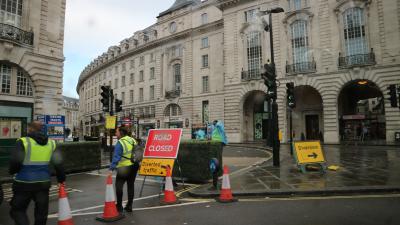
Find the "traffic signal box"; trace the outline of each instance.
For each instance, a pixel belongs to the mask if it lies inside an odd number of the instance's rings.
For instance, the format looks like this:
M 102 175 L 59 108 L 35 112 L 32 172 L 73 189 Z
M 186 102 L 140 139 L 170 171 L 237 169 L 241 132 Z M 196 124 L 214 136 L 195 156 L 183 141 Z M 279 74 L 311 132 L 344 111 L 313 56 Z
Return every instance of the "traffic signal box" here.
M 292 109 L 296 107 L 296 103 L 294 93 L 294 87 L 295 87 L 293 82 L 291 82 L 286 84 L 287 88 L 287 103 L 288 107 Z
M 398 107 L 400 103 L 399 101 L 398 103 L 398 97 L 400 101 L 400 91 L 398 92 L 396 85 L 393 84 L 388 87 L 389 102 L 390 100 L 391 107 Z M 399 92 L 399 97 L 398 95 Z
M 110 86 L 101 86 L 101 91 L 102 89 L 101 95 L 102 99 L 101 97 L 102 108 L 104 112 L 109 112 L 110 110 L 110 103 L 111 95 L 110 95 L 112 90 L 111 90 Z
M 115 100 L 115 112 L 121 112 L 122 110 L 122 100 L 116 99 Z
M 269 64 L 264 64 L 264 68 L 265 70 L 263 74 L 262 72 L 262 77 L 264 81 L 264 84 L 267 86 L 268 90 L 267 95 L 269 99 L 276 99 L 277 95 L 276 77 L 275 70 L 275 65 L 271 63 Z

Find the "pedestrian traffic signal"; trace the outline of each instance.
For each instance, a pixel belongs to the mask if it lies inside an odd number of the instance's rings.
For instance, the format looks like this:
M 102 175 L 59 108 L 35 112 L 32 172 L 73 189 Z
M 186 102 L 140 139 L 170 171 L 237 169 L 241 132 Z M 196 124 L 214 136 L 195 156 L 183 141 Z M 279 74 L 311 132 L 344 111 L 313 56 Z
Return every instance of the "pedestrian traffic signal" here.
M 110 105 L 111 91 L 111 87 L 109 86 L 101 86 L 101 91 L 102 89 L 101 95 L 102 99 L 101 97 L 102 108 L 104 112 L 109 112 L 110 110 Z
M 287 103 L 288 107 L 292 109 L 296 107 L 296 104 L 294 92 L 294 87 L 295 87 L 293 82 L 291 82 L 286 84 L 287 88 Z
M 267 94 L 268 98 L 275 99 L 276 99 L 277 95 L 276 93 L 277 91 L 276 80 L 275 65 L 271 63 L 269 64 L 265 64 L 264 66 L 264 70 L 262 74 L 262 78 L 264 79 L 264 84 L 267 86 L 268 90 Z
M 388 93 L 391 106 L 392 107 L 398 107 L 398 101 L 397 90 L 396 85 L 393 84 L 388 87 L 389 92 Z
M 116 99 L 115 100 L 115 112 L 121 112 L 122 110 L 122 102 L 123 104 L 122 100 Z

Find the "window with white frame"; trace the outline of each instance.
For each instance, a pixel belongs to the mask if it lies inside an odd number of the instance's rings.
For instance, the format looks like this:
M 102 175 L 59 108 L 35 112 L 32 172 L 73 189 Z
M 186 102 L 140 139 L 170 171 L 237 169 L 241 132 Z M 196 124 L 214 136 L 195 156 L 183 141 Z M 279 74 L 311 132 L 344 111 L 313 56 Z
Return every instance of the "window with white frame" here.
M 174 70 L 174 90 L 180 90 L 181 88 L 181 64 L 174 64 L 173 68 Z
M 304 0 L 288 0 L 289 10 L 300 10 L 302 6 L 300 5 L 302 5 L 302 1 L 306 1 Z
M 130 76 L 130 84 L 134 84 L 134 73 L 131 73 Z
M 139 101 L 142 102 L 144 101 L 144 92 L 143 88 L 140 88 L 139 91 Z
M 134 91 L 132 90 L 130 90 L 130 97 L 129 102 L 132 103 L 134 102 Z
M 135 60 L 133 59 L 131 60 L 130 61 L 130 69 L 135 68 Z
M 204 68 L 209 67 L 208 54 L 207 55 L 203 55 L 202 58 L 202 67 Z
M 0 64 L 0 75 L 1 89 L 1 93 L 4 93 L 9 94 L 11 90 L 11 78 L 12 70 L 11 66 L 3 64 Z
M 143 82 L 144 80 L 144 72 L 142 69 L 139 73 L 139 82 Z
M 149 92 L 150 100 L 154 100 L 155 96 L 155 92 L 154 85 L 151 85 L 149 89 Z
M 156 68 L 152 67 L 150 69 L 150 78 L 148 79 L 152 80 L 155 79 L 155 69 Z
M 259 10 L 255 9 L 252 9 L 245 12 L 245 19 L 247 23 L 250 23 L 255 21 L 257 17 L 257 11 Z
M 202 92 L 205 93 L 209 92 L 209 77 L 207 76 L 203 76 L 202 79 Z
M 208 23 L 208 14 L 207 13 L 203 13 L 202 15 L 201 13 L 201 24 L 203 25 Z
M 126 83 L 124 82 L 126 82 L 125 77 L 126 76 L 122 76 L 121 83 L 121 87 L 124 87 Z
M 291 25 L 291 42 L 292 50 L 293 64 L 299 65 L 305 62 L 309 62 L 308 50 L 309 42 L 308 38 L 307 21 L 303 20 L 295 20 Z
M 347 56 L 352 56 L 356 55 L 365 54 L 368 52 L 368 48 L 366 36 L 364 12 L 363 9 L 355 7 L 357 8 L 352 8 L 348 9 L 343 13 L 344 35 L 344 43 L 345 51 Z
M 144 63 L 145 59 L 144 56 L 140 56 L 140 65 L 144 65 Z
M 201 42 L 202 48 L 206 48 L 210 46 L 209 45 L 208 37 L 205 37 L 201 39 Z
M 257 31 L 253 31 L 247 34 L 247 51 L 248 67 L 248 71 L 249 77 L 258 77 L 260 74 L 260 69 L 262 65 L 262 54 L 261 37 L 261 33 Z
M 22 10 L 23 0 L 0 0 L 0 23 L 8 24 L 17 27 L 21 27 L 22 15 Z
M 126 71 L 126 63 L 124 61 L 122 64 L 122 72 Z
M 118 79 L 113 80 L 115 81 L 114 86 L 115 89 L 118 88 Z

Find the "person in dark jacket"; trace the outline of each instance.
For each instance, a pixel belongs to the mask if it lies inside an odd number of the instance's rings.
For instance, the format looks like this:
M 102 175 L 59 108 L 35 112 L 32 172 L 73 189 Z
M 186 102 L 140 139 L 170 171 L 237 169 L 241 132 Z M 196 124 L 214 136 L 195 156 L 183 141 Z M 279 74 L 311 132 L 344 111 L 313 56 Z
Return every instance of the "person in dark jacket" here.
M 45 225 L 47 221 L 49 200 L 49 190 L 51 185 L 49 164 L 53 163 L 57 174 L 57 181 L 60 184 L 65 182 L 65 175 L 61 160 L 61 155 L 56 149 L 56 145 L 53 140 L 49 140 L 47 136 L 42 132 L 43 124 L 38 121 L 34 121 L 28 125 L 28 135 L 17 140 L 15 149 L 11 153 L 9 168 L 9 175 L 15 175 L 12 187 L 13 192 L 13 196 L 10 203 L 11 207 L 10 214 L 16 225 L 30 225 L 26 211 L 32 199 L 35 204 L 35 209 L 34 213 L 35 217 L 34 225 Z

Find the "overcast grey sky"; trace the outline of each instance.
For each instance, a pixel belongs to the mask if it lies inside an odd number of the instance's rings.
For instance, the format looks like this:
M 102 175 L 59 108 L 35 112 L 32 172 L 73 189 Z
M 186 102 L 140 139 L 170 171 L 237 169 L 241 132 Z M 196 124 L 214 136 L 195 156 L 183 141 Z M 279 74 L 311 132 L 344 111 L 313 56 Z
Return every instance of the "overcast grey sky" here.
M 174 2 L 174 0 L 68 0 L 66 8 L 65 40 L 64 47 L 64 54 L 66 58 L 64 66 L 64 73 L 63 94 L 70 97 L 78 97 L 76 90 L 76 85 L 80 74 L 84 67 L 90 63 L 95 58 L 108 50 L 108 47 L 119 44 L 120 41 L 133 35 L 134 32 L 145 28 L 156 22 L 156 17 L 161 12 L 169 8 Z

